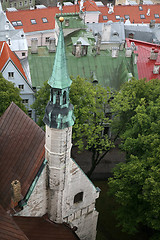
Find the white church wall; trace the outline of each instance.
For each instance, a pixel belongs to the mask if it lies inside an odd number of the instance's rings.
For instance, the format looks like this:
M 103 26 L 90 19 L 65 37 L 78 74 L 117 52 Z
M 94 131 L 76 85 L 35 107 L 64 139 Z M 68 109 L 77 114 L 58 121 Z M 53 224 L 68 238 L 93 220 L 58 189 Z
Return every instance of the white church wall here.
M 46 182 L 46 167 L 45 167 L 42 172 L 31 195 L 27 203 L 27 205 L 25 205 L 23 210 L 22 211 L 18 213 L 18 215 L 23 216 L 43 216 L 47 211 L 47 199 Z

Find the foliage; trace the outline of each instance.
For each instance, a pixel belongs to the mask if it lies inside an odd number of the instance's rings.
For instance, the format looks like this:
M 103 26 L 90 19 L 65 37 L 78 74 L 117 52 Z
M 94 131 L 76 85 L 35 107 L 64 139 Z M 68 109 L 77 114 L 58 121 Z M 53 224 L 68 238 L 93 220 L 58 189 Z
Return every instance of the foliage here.
M 74 106 L 74 112 L 76 119 L 73 129 L 73 137 L 74 143 L 78 145 L 80 151 L 86 149 L 92 151 L 92 166 L 89 172 L 88 171 L 88 176 L 90 176 L 95 168 L 107 153 L 110 149 L 114 147 L 114 145 L 106 132 L 109 128 L 110 119 L 107 115 L 109 109 L 108 103 L 111 97 L 111 92 L 109 88 L 107 90 L 99 85 L 95 85 L 78 76 L 77 79 L 73 80 L 71 87 L 70 95 L 71 101 Z
M 93 152 L 92 159 L 92 168 L 89 174 L 90 175 L 96 166 L 110 149 L 114 146 L 107 134 L 103 134 L 107 128 L 110 121 L 107 116 L 106 118 L 108 101 L 111 97 L 111 93 L 109 89 L 105 89 L 98 85 L 94 85 L 86 80 L 78 76 L 76 79 L 72 79 L 72 83 L 70 91 L 70 100 L 74 107 L 74 114 L 76 118 L 75 123 L 73 127 L 73 135 L 74 144 L 78 145 L 80 151 L 87 149 Z M 32 107 L 36 109 L 36 114 L 38 117 L 38 123 L 41 127 L 44 123 L 42 122 L 46 106 L 49 99 L 50 92 L 49 90 L 50 88 L 46 81 L 44 85 L 37 93 L 36 96 L 36 100 Z
M 26 112 L 26 108 L 25 107 L 22 103 L 22 100 L 19 95 L 19 89 L 15 87 L 14 88 L 14 84 L 10 82 L 3 78 L 2 74 L 0 72 L 0 116 L 4 113 L 7 108 L 8 108 L 12 101 L 24 111 Z
M 43 125 L 44 127 L 43 118 L 45 113 L 45 109 L 47 104 L 49 100 L 50 92 L 50 87 L 47 82 L 48 81 L 45 81 L 43 86 L 35 95 L 35 99 L 36 99 L 32 106 L 33 109 L 35 109 L 35 111 L 37 119 L 37 124 L 42 127 Z
M 113 177 L 109 179 L 110 192 L 115 198 L 119 205 L 117 213 L 117 217 L 124 230 L 131 233 L 136 232 L 140 226 L 145 227 L 149 232 L 147 233 L 153 237 L 153 233 L 159 234 L 158 235 L 157 239 L 160 239 L 160 204 L 159 200 L 160 196 L 160 183 L 159 179 L 160 167 L 160 101 L 160 80 L 153 80 L 149 82 L 145 82 L 145 80 L 136 80 L 134 79 L 123 86 L 112 102 L 112 108 L 116 114 L 113 123 L 113 130 L 121 137 L 122 141 L 121 147 L 126 153 L 127 161 L 126 163 L 122 163 L 116 166 Z

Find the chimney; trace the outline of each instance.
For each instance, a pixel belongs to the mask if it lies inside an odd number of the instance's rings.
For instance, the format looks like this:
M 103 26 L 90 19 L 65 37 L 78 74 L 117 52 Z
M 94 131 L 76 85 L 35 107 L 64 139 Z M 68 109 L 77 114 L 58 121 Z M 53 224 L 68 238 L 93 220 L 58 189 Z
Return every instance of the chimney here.
M 32 38 L 31 41 L 31 53 L 33 54 L 38 53 L 38 39 L 36 38 Z
M 69 25 L 69 19 L 65 19 L 65 26 L 68 27 Z
M 119 53 L 119 48 L 117 47 L 112 47 L 112 58 L 117 58 Z
M 149 26 L 150 28 L 154 28 L 155 26 L 155 20 L 151 20 Z
M 50 38 L 49 41 L 49 52 L 51 53 L 56 51 L 55 44 L 56 40 L 55 42 L 55 38 Z
M 150 16 L 150 10 L 149 8 L 146 14 L 148 16 Z
M 81 41 L 77 41 L 76 48 L 75 56 L 77 57 L 81 57 Z
M 160 70 L 159 72 L 160 68 L 160 63 L 155 63 L 154 66 L 153 70 L 153 74 L 159 74 Z
M 127 57 L 131 57 L 132 53 L 132 48 L 130 47 L 126 47 L 125 57 L 126 56 Z
M 150 60 L 156 60 L 158 56 L 158 50 L 153 47 L 151 50 L 150 55 Z
M 18 180 L 14 180 L 14 182 L 13 180 L 11 184 L 12 196 L 12 200 L 14 203 L 14 204 L 19 202 L 22 198 L 21 193 L 21 185 L 19 181 Z
M 112 3 L 109 3 L 109 4 L 108 8 L 109 6 L 108 14 L 110 14 L 114 13 L 114 6 L 112 6 Z
M 134 64 L 137 64 L 138 58 L 138 53 L 135 53 L 134 62 Z

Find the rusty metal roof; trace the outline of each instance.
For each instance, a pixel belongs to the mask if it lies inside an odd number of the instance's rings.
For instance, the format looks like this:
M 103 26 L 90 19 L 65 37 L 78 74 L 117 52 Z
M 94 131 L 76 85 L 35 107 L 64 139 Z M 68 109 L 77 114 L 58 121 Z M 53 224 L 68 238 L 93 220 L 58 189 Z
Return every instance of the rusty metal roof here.
M 40 167 L 44 160 L 44 150 L 45 134 L 43 130 L 30 118 L 16 105 L 16 104 L 12 103 L 0 119 L 0 170 L 1 174 L 0 183 L 0 203 L 5 210 L 10 208 L 11 200 L 11 182 L 14 180 L 19 180 L 21 184 L 21 188 L 22 198 L 25 196 Z
M 77 236 L 70 228 L 63 224 L 58 224 L 54 223 L 47 218 L 43 217 L 23 217 L 15 216 L 13 218 L 16 223 L 25 234 L 28 238 L 30 240 L 65 240 L 75 240 L 79 239 Z
M 7 240 L 28 240 L 28 238 L 26 236 L 20 229 L 14 221 L 12 217 L 8 215 L 2 207 L 0 204 L 0 239 Z

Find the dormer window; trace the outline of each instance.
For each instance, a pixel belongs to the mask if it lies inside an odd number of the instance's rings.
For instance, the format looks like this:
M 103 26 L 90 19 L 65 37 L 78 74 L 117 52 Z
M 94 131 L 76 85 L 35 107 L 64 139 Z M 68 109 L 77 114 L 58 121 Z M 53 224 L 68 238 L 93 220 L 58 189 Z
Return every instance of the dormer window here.
M 37 24 L 36 20 L 34 19 L 32 19 L 30 20 L 32 24 Z
M 78 203 L 83 201 L 83 192 L 80 192 L 76 194 L 74 198 L 74 203 Z

